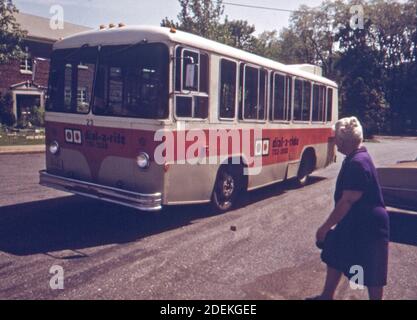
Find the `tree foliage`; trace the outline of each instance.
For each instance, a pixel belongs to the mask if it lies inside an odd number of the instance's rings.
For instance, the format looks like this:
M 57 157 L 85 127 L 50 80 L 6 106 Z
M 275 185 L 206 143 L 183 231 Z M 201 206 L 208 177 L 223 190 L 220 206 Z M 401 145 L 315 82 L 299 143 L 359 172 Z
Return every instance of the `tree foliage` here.
M 25 37 L 26 33 L 20 29 L 20 25 L 16 21 L 14 14 L 16 14 L 18 11 L 14 5 L 11 0 L 0 0 L 0 64 L 7 63 L 10 59 L 19 58 L 23 57 L 23 53 L 21 48 L 22 40 Z

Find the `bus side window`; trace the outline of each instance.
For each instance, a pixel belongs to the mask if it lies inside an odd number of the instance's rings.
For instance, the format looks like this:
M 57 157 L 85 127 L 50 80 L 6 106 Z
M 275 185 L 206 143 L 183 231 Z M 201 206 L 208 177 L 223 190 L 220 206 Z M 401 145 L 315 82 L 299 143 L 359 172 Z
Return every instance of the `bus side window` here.
M 175 78 L 175 91 L 180 92 L 175 96 L 176 112 L 176 117 L 182 117 L 204 119 L 208 118 L 208 110 L 209 106 L 208 102 L 209 80 L 209 59 L 208 54 L 200 52 L 196 50 L 190 50 L 179 47 L 176 49 Z
M 302 121 L 310 121 L 311 101 L 311 82 L 305 80 L 304 82 L 303 80 L 303 94 L 302 113 Z
M 259 94 L 259 100 L 258 107 L 257 120 L 265 120 L 265 117 L 267 105 L 267 101 L 268 81 L 268 73 L 266 70 L 262 69 L 260 72 Z
M 301 80 L 297 79 L 295 80 L 294 99 L 294 107 L 293 120 L 298 121 L 302 120 L 302 105 L 303 89 L 303 85 Z
M 233 119 L 235 115 L 236 81 L 236 63 L 228 60 L 222 59 L 220 65 L 220 85 L 219 89 L 220 103 L 219 117 L 226 119 Z
M 312 117 L 312 121 L 317 122 L 323 122 L 324 120 L 325 104 L 325 87 L 322 85 L 314 84 L 313 87 L 313 94 Z
M 250 66 L 246 66 L 242 64 L 241 67 L 240 96 L 239 107 L 240 105 L 240 115 L 243 107 L 243 120 L 265 120 L 266 113 L 268 81 L 268 72 L 265 70 Z M 243 79 L 241 77 L 244 73 Z
M 286 120 L 291 120 L 293 105 L 292 98 L 293 92 L 292 77 L 288 76 L 286 78 L 286 93 L 287 101 L 286 106 L 287 104 L 286 112 L 287 112 L 286 116 Z
M 275 74 L 274 77 L 274 83 L 273 92 L 274 92 L 272 104 L 273 108 L 273 120 L 286 120 L 285 113 L 285 78 L 284 76 L 279 74 Z
M 333 89 L 329 88 L 327 90 L 327 121 L 330 122 L 332 121 L 332 117 L 333 99 Z
M 182 63 L 181 55 L 183 47 L 179 47 L 181 46 L 177 47 L 175 55 L 175 91 L 181 91 L 181 73 L 182 67 L 181 69 Z

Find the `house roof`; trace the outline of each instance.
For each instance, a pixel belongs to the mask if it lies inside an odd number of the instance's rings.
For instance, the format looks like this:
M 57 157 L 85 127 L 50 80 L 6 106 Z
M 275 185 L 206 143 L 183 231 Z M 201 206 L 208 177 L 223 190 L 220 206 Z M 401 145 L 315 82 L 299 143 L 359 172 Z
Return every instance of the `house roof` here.
M 22 29 L 28 31 L 28 39 L 54 43 L 53 42 L 58 40 L 83 31 L 91 30 L 91 28 L 66 22 L 64 22 L 64 28 L 62 29 L 53 30 L 50 26 L 50 19 L 25 13 L 20 12 L 15 14 L 16 20 L 20 25 Z

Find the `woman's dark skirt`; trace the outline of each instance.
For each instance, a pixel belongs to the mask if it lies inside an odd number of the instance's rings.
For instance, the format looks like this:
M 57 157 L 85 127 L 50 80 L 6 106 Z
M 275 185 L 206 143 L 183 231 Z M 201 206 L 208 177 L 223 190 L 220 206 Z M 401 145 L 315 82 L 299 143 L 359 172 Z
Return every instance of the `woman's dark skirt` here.
M 362 266 L 364 273 L 364 285 L 369 287 L 384 286 L 387 284 L 388 255 L 389 233 L 389 217 L 384 207 L 376 207 L 362 212 L 354 211 L 349 212 L 336 227 L 327 234 L 323 247 L 321 257 L 324 263 L 331 267 L 344 273 L 349 279 L 353 276 L 357 274 L 357 269 L 350 269 L 354 266 Z

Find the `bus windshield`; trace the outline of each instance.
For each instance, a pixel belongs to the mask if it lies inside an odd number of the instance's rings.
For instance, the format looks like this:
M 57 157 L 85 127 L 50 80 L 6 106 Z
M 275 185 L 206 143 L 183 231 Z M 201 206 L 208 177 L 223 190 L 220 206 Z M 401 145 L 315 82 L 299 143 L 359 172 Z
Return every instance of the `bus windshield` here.
M 85 114 L 89 112 L 89 106 L 91 101 L 97 55 L 97 47 L 94 48 L 86 47 L 75 49 L 58 50 L 53 53 L 52 58 L 49 80 L 48 96 L 49 96 L 46 107 L 47 111 L 71 113 L 80 113 Z
M 89 113 L 91 104 L 93 114 L 101 116 L 130 117 L 149 119 L 166 119 L 168 115 L 168 97 L 169 51 L 166 45 L 159 43 L 119 46 L 104 46 L 99 50 L 91 48 L 75 49 L 74 54 L 66 50 L 58 50 L 53 58 L 50 83 L 50 102 L 47 110 L 58 112 Z M 95 64 L 99 54 L 98 65 Z M 72 99 L 77 93 L 77 98 Z

